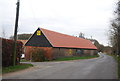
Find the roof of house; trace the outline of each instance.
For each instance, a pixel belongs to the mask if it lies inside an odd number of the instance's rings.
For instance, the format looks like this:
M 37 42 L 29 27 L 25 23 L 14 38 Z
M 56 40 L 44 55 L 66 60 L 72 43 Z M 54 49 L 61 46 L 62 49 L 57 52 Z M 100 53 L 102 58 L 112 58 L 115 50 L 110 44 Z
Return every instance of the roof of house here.
M 63 34 L 49 30 L 42 28 L 40 28 L 40 29 L 45 36 L 51 44 L 53 47 L 59 47 L 70 48 L 74 48 L 89 49 L 97 49 L 92 43 L 91 41 L 85 39 L 72 36 L 64 34 Z
M 28 40 L 26 40 L 19 40 L 17 41 L 21 41 L 23 44 L 24 46 L 27 41 Z

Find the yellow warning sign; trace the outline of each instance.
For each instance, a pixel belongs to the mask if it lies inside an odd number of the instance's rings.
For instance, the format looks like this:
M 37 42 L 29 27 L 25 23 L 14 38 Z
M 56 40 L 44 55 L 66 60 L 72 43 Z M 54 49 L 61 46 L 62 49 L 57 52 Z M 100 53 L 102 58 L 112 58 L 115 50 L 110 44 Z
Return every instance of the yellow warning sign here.
M 41 31 L 39 30 L 37 30 L 37 35 L 40 36 L 41 35 Z

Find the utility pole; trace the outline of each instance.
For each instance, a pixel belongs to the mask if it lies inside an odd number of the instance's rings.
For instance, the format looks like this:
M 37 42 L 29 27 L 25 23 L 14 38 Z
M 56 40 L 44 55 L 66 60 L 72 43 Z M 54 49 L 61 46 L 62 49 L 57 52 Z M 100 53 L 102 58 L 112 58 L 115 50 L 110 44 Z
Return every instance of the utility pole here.
M 17 33 L 18 25 L 19 13 L 20 0 L 17 0 L 17 4 L 15 5 L 17 5 L 16 12 L 16 17 L 15 24 L 14 37 L 14 47 L 13 50 L 14 48 L 13 57 L 13 66 L 15 66 L 16 62 L 16 53 L 17 41 Z

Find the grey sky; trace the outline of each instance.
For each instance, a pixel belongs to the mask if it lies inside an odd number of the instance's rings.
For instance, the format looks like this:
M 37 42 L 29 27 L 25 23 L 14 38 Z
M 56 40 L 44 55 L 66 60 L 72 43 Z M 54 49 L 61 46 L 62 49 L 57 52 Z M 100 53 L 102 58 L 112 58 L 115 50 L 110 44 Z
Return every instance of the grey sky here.
M 20 8 L 20 13 L 19 26 L 18 33 L 32 33 L 39 27 L 45 28 L 51 30 L 66 34 L 71 35 L 78 36 L 79 32 L 83 32 L 84 33 L 86 37 L 90 38 L 91 35 L 94 39 L 96 39 L 102 44 L 107 45 L 108 41 L 107 33 L 109 28 L 110 22 L 110 21 L 113 17 L 113 12 L 115 8 L 115 2 L 116 4 L 117 0 L 19 0 L 21 1 Z M 17 0 L 0 0 L 0 12 L 2 12 L 0 15 L 1 20 L 0 21 L 1 22 L 0 25 L 2 27 L 0 31 L 1 37 L 3 33 L 2 29 L 3 30 L 4 30 L 6 39 L 7 38 L 14 34 L 14 25 L 15 19 L 16 5 L 15 5 Z

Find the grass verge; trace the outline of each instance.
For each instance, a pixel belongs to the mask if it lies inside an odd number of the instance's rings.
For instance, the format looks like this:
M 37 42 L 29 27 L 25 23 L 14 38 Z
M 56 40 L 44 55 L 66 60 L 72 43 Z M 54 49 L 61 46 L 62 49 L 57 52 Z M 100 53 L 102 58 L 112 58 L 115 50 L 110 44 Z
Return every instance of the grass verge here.
M 19 65 L 14 66 L 4 67 L 2 69 L 2 74 L 13 72 L 25 69 L 33 66 L 32 64 L 21 64 Z
M 111 56 L 117 61 L 118 65 L 118 78 L 120 78 L 120 57 L 115 56 L 117 55 L 112 55 L 111 53 L 110 57 Z
M 112 55 L 116 60 L 118 64 L 118 78 L 120 78 L 120 57 L 118 57 L 114 55 Z
M 120 79 L 120 57 L 117 57 L 118 65 L 118 76 Z
M 92 58 L 99 57 L 98 55 L 93 55 L 95 56 L 78 56 L 66 57 L 58 58 L 52 61 L 64 61 L 75 60 L 84 59 L 88 59 Z

